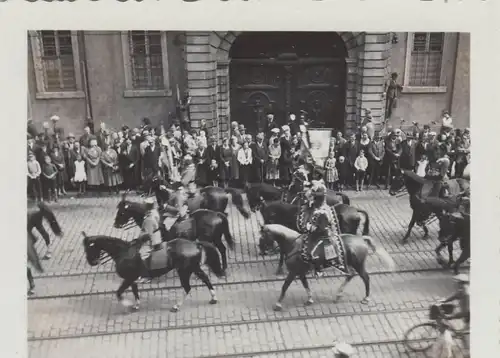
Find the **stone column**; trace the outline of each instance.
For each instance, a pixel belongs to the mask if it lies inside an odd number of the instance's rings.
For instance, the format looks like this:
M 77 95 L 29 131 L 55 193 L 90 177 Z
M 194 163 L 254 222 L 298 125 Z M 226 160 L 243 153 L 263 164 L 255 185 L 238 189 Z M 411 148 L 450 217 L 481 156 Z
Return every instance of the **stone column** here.
M 190 108 L 191 120 L 191 127 L 198 128 L 200 124 L 200 120 L 205 119 L 207 122 L 207 127 L 211 128 L 215 127 L 216 115 L 216 61 L 211 51 L 210 40 L 210 32 L 186 32 L 185 57 L 185 63 L 187 78 L 187 88 L 191 97 L 191 104 Z

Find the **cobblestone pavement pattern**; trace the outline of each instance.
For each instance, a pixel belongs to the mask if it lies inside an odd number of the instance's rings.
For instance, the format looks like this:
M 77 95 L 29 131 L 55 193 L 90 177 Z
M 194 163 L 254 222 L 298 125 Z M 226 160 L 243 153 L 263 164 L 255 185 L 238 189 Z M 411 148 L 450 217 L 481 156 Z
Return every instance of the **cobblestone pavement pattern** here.
M 283 277 L 276 277 L 277 256 L 261 258 L 257 253 L 259 213 L 246 220 L 231 206 L 229 218 L 232 232 L 237 242 L 235 252 L 229 252 L 228 278 L 210 277 L 215 284 L 219 301 L 218 305 L 209 305 L 209 291 L 193 276 L 193 294 L 177 314 L 168 310 L 183 293 L 175 273 L 141 287 L 141 311 L 126 314 L 113 295 L 120 283 L 111 263 L 95 268 L 89 266 L 84 257 L 81 232 L 110 235 L 129 240 L 137 236 L 138 228 L 126 231 L 112 228 L 119 197 L 64 199 L 53 206 L 65 232 L 65 237 L 54 239 L 52 260 L 44 261 L 45 273 L 36 277 L 37 293 L 28 301 L 28 318 L 29 356 L 33 358 L 94 357 L 119 358 L 150 357 L 329 357 L 332 344 L 337 340 L 350 342 L 356 346 L 357 357 L 418 357 L 406 352 L 401 342 L 405 330 L 426 319 L 428 306 L 439 298 L 449 295 L 453 289 L 450 272 L 442 270 L 436 262 L 433 251 L 436 245 L 437 226 L 434 222 L 430 227 L 431 239 L 423 240 L 421 228 L 414 229 L 409 245 L 401 246 L 398 242 L 404 234 L 411 214 L 407 197 L 393 198 L 381 191 L 349 193 L 354 206 L 367 210 L 371 220 L 371 235 L 394 257 L 397 267 L 396 272 L 386 272 L 380 260 L 375 255 L 368 257 L 368 269 L 371 273 L 372 301 L 367 305 L 360 304 L 364 291 L 362 281 L 356 277 L 347 288 L 345 296 L 338 302 L 332 301 L 343 278 L 333 272 L 323 278 L 310 280 L 315 302 L 312 306 L 304 307 L 305 292 L 299 281 L 293 283 L 285 300 L 283 312 L 273 312 L 272 307 L 280 292 Z M 42 255 L 46 249 L 40 239 L 37 248 Z M 133 298 L 129 290 L 125 296 Z

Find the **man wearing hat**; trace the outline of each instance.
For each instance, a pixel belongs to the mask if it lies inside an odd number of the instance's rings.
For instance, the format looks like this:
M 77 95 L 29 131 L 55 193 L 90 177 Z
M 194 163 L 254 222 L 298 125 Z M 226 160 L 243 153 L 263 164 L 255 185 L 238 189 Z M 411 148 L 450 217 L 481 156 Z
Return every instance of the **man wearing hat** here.
M 453 279 L 457 284 L 457 290 L 454 294 L 447 298 L 439 301 L 441 303 L 447 303 L 455 301 L 458 301 L 459 305 L 459 311 L 446 317 L 449 319 L 463 319 L 467 329 L 469 328 L 470 318 L 470 306 L 469 283 L 469 279 L 468 275 L 464 274 L 460 274 L 453 277 Z
M 351 357 L 354 353 L 354 349 L 350 344 L 342 342 L 337 342 L 334 346 L 332 350 L 334 355 L 334 358 L 347 358 Z
M 246 129 L 244 125 L 243 124 L 239 124 L 237 133 L 236 131 L 235 134 L 235 135 L 238 141 L 238 143 L 241 147 L 243 144 L 243 143 L 246 139 Z
M 62 147 L 62 151 L 65 163 L 66 171 L 68 179 L 72 179 L 74 176 L 74 163 L 76 160 L 76 155 L 74 151 L 75 138 L 74 134 L 70 132 L 67 138 L 64 142 Z
M 369 185 L 375 184 L 377 188 L 380 188 L 379 184 L 380 180 L 381 170 L 385 154 L 385 146 L 383 141 L 382 141 L 380 133 L 376 132 L 374 135 L 373 141 L 369 144 L 368 152 L 368 156 L 370 161 L 371 172 Z
M 310 202 L 301 206 L 297 225 L 301 232 L 307 234 L 304 243 L 301 255 L 304 261 L 312 263 L 316 272 L 317 276 L 322 276 L 322 268 L 327 267 L 334 266 L 342 272 L 346 272 L 344 259 L 343 244 L 340 238 L 340 230 L 335 212 L 326 204 L 326 195 L 327 189 L 322 180 L 317 181 L 313 179 L 311 188 L 309 192 Z
M 270 112 L 267 114 L 266 121 L 263 131 L 265 133 L 270 136 L 270 132 L 274 129 L 278 129 L 278 134 L 279 132 L 279 127 L 274 117 L 274 113 L 272 112 Z
M 363 121 L 362 124 L 363 127 L 366 127 L 366 131 L 371 141 L 372 140 L 373 140 L 375 133 L 375 127 L 373 123 L 373 118 L 371 114 L 371 110 L 369 109 L 365 109 L 365 116 Z
M 279 168 L 281 184 L 287 186 L 290 184 L 293 167 L 293 160 L 291 150 L 291 136 L 290 129 L 288 125 L 282 126 L 283 134 L 280 139 L 281 155 L 279 161 Z
M 299 129 L 300 124 L 296 119 L 296 115 L 293 113 L 291 113 L 290 112 L 289 117 L 287 124 L 289 126 L 290 130 L 292 136 L 297 134 L 300 133 L 300 127 Z
M 406 139 L 401 142 L 401 148 L 400 167 L 401 169 L 414 170 L 416 165 L 416 156 L 417 142 L 413 136 L 413 133 L 409 132 L 406 135 Z
M 396 174 L 399 170 L 400 161 L 400 157 L 402 153 L 402 150 L 400 142 L 398 142 L 398 137 L 396 132 L 392 132 L 389 137 L 389 139 L 386 145 L 386 154 L 385 156 L 387 164 L 386 168 L 388 172 L 386 180 L 386 185 L 387 187 L 392 176 Z
M 257 182 L 263 182 L 265 175 L 265 169 L 268 158 L 268 147 L 264 141 L 264 133 L 260 132 L 256 135 L 256 142 L 251 144 L 252 154 L 253 159 L 254 179 Z
M 161 246 L 162 241 L 160 229 L 160 215 L 158 211 L 155 207 L 155 203 L 154 198 L 150 197 L 144 200 L 144 204 L 147 210 L 144 219 L 141 229 L 141 235 L 149 235 L 150 244 L 152 252 L 147 257 L 142 260 L 144 264 L 142 268 L 141 276 L 138 278 L 137 283 L 147 283 L 151 281 L 150 270 L 155 269 L 154 260 L 155 252 L 161 250 Z

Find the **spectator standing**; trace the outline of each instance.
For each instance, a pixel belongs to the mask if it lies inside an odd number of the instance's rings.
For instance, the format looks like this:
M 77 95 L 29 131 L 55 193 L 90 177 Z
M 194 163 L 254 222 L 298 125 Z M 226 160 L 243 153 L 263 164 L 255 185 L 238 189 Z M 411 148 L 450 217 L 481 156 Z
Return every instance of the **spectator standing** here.
M 251 172 L 252 163 L 253 163 L 252 151 L 247 141 L 243 141 L 243 146 L 239 149 L 237 158 L 240 169 L 240 174 L 241 180 L 245 188 L 248 184 Z
M 366 173 L 368 166 L 368 161 L 366 157 L 365 158 L 364 150 L 360 150 L 359 154 L 355 161 L 354 165 L 356 172 L 356 191 L 363 191 L 364 182 Z
M 28 182 L 28 191 L 29 193 L 35 201 L 43 201 L 43 196 L 41 184 L 40 179 L 41 173 L 42 175 L 41 167 L 38 161 L 37 161 L 33 152 L 28 153 L 27 170 Z
M 101 161 L 103 169 L 103 174 L 104 184 L 108 189 L 110 195 L 113 191 L 118 194 L 119 192 L 119 188 L 123 182 L 119 167 L 118 155 L 116 151 L 110 146 L 106 145 L 104 150 L 101 155 Z
M 72 177 L 73 182 L 78 189 L 78 196 L 84 195 L 86 190 L 85 185 L 86 187 L 87 178 L 85 166 L 85 162 L 82 157 L 81 154 L 78 153 L 73 164 L 74 170 L 73 169 L 74 175 L 73 179 Z
M 97 139 L 90 139 L 90 147 L 86 153 L 87 173 L 87 180 L 88 186 L 98 191 L 100 187 L 104 182 L 104 181 L 101 163 L 100 163 L 102 151 L 97 145 Z
M 223 184 L 224 188 L 227 188 L 229 180 L 231 179 L 231 172 L 232 154 L 232 150 L 229 144 L 229 138 L 224 138 L 222 142 L 222 146 L 220 149 L 220 178 Z
M 46 188 L 48 201 L 54 200 L 56 203 L 58 200 L 58 194 L 56 188 L 56 177 L 58 173 L 56 166 L 52 163 L 51 158 L 48 154 L 44 158 L 44 164 L 42 165 L 43 185 Z

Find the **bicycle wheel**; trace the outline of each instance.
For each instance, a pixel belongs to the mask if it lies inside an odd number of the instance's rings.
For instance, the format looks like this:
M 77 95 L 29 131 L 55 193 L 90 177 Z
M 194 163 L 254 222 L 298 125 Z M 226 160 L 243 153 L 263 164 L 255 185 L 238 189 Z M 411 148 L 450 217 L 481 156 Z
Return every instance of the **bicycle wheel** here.
M 430 322 L 425 322 L 412 327 L 404 334 L 404 345 L 410 350 L 414 352 L 424 352 L 430 349 L 436 340 L 440 335 L 439 327 L 436 323 Z

